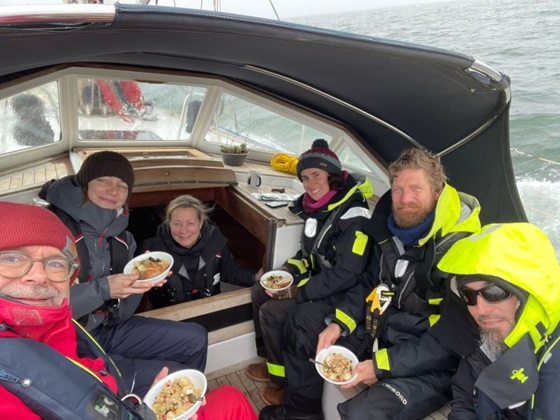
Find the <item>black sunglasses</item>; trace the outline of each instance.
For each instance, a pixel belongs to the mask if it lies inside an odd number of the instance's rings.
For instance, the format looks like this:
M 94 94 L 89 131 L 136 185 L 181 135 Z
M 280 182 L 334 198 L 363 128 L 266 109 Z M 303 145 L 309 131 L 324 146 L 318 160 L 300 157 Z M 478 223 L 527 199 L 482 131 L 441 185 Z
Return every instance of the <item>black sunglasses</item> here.
M 459 294 L 462 299 L 467 305 L 472 306 L 477 305 L 477 297 L 479 294 L 486 303 L 492 304 L 502 302 L 508 299 L 512 296 L 511 292 L 503 289 L 494 284 L 483 288 L 476 290 L 465 288 L 459 289 Z

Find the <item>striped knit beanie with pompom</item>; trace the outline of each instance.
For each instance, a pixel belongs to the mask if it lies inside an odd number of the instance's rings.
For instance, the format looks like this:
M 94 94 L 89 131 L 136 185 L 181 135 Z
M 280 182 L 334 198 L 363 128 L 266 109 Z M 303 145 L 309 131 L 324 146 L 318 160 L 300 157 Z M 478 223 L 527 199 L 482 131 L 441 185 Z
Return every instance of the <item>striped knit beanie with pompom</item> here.
M 316 168 L 324 170 L 332 174 L 342 174 L 342 166 L 338 157 L 334 152 L 330 150 L 327 141 L 323 139 L 316 139 L 313 143 L 311 148 L 302 154 L 299 159 L 297 166 L 297 176 L 301 181 L 301 172 L 306 169 L 312 168 Z

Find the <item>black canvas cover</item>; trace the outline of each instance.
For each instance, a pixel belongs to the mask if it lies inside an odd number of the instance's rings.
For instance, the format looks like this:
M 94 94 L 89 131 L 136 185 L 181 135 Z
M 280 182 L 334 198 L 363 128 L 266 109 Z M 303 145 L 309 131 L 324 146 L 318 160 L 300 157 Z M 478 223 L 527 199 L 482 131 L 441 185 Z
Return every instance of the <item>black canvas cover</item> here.
M 51 22 L 19 24 L 0 19 L 0 83 L 29 71 L 60 64 L 132 65 L 155 69 L 193 72 L 227 78 L 335 121 L 349 129 L 373 153 L 383 162 L 393 161 L 404 147 L 422 146 L 442 155 L 452 185 L 480 199 L 483 222 L 526 220 L 515 185 L 509 149 L 509 119 L 510 84 L 507 76 L 480 71 L 472 57 L 437 49 L 256 18 L 187 9 L 132 5 L 117 5 L 114 20 L 108 21 L 90 20 L 66 25 L 55 19 Z

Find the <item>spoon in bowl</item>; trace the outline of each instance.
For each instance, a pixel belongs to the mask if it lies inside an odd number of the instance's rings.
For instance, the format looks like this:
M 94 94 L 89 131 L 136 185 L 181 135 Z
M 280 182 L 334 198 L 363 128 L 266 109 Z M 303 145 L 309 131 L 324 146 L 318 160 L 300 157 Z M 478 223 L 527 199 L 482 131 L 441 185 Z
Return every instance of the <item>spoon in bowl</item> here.
M 200 397 L 196 397 L 193 393 L 188 393 L 186 396 L 187 400 L 192 404 L 193 404 L 199 401 L 203 401 L 205 397 L 202 394 Z
M 312 363 L 314 363 L 322 366 L 328 369 L 330 369 L 330 367 L 324 362 L 320 362 L 312 358 L 309 358 L 309 361 Z

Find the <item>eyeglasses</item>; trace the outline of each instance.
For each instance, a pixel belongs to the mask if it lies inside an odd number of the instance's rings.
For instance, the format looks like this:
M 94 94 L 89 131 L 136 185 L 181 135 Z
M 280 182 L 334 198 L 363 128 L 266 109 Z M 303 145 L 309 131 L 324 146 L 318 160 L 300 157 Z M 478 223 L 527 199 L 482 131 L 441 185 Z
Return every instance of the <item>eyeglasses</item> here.
M 79 264 L 65 257 L 53 257 L 42 259 L 34 259 L 25 254 L 17 252 L 0 252 L 0 276 L 8 278 L 17 278 L 22 277 L 30 271 L 35 262 L 41 262 L 44 270 L 48 279 L 53 282 L 63 282 L 69 279 L 79 266 Z
M 512 296 L 511 292 L 503 289 L 494 284 L 478 290 L 474 290 L 466 288 L 459 290 L 459 294 L 462 299 L 467 305 L 472 306 L 477 306 L 477 296 L 480 295 L 483 300 L 488 303 L 491 304 L 502 302 L 508 299 Z

